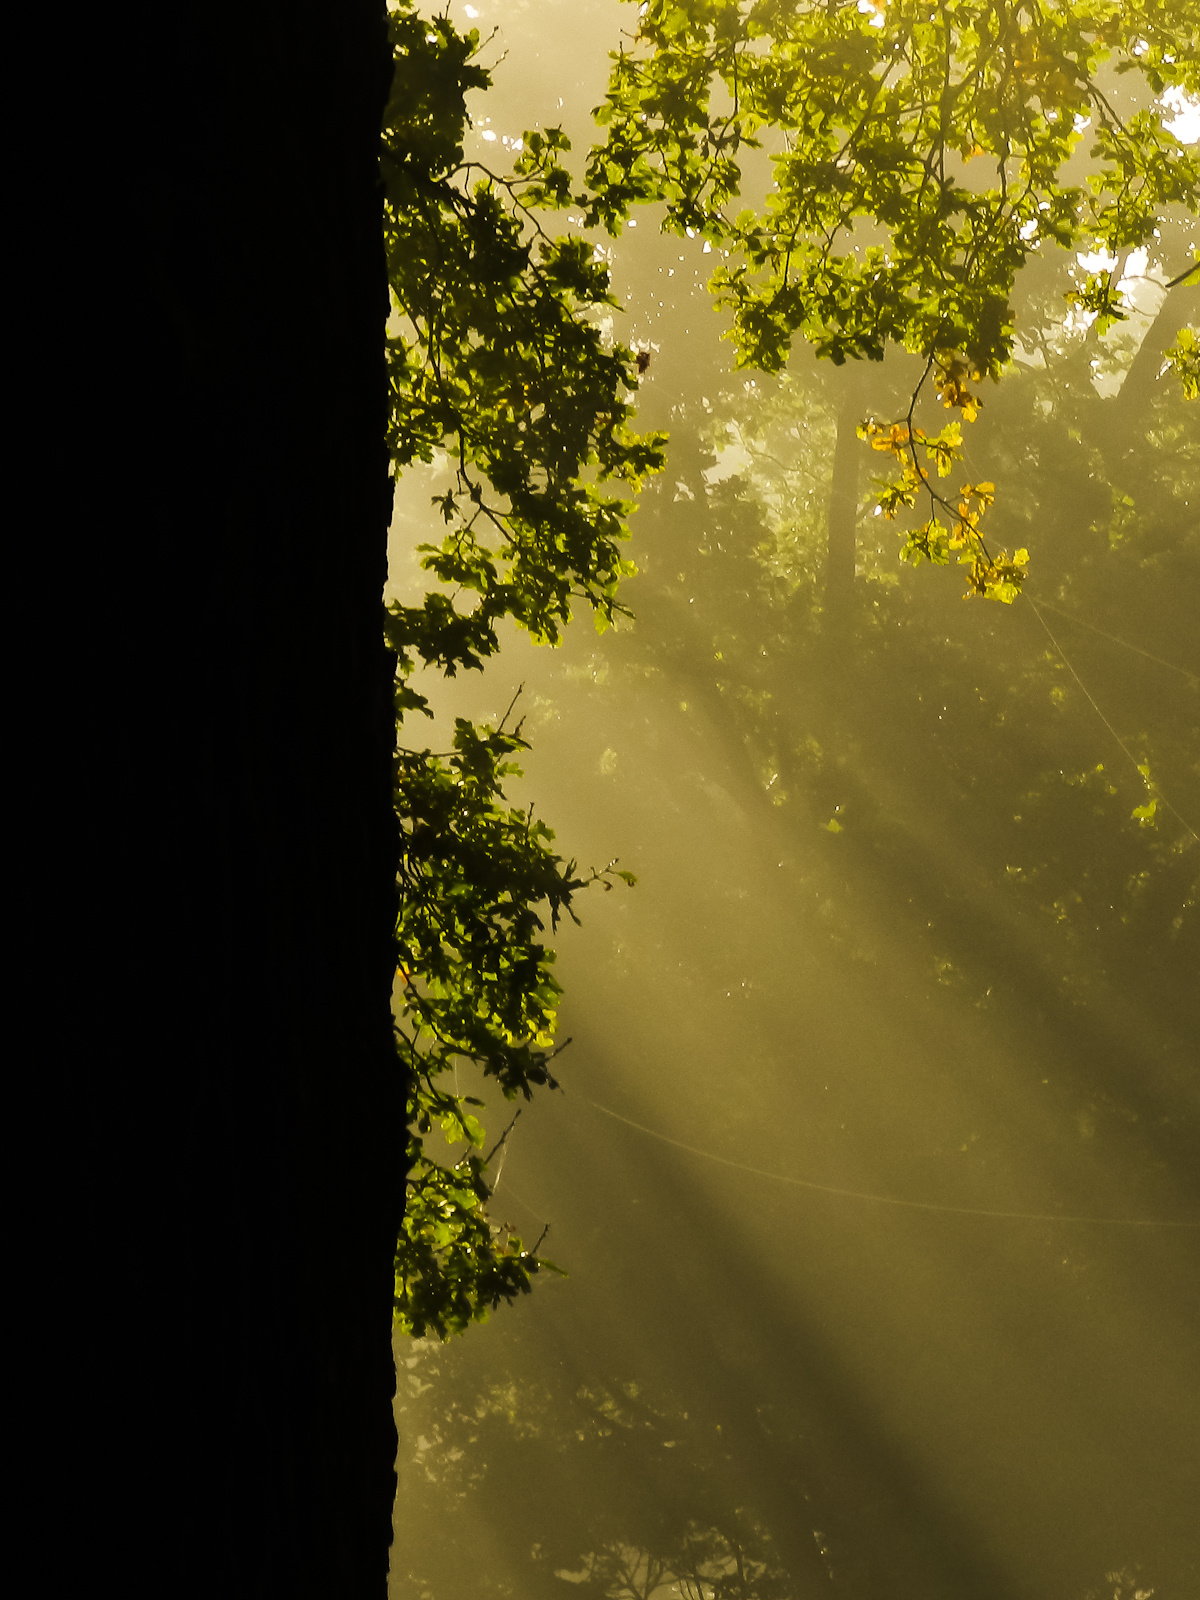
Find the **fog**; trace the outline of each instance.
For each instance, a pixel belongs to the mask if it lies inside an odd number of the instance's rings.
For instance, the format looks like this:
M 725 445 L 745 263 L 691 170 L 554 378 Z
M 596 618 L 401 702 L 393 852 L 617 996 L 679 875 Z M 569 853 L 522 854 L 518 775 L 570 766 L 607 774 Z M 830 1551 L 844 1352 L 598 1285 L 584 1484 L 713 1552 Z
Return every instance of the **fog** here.
M 956 569 L 900 568 L 895 527 L 870 515 L 871 450 L 836 451 L 839 418 L 859 408 L 888 416 L 911 377 L 906 360 L 841 372 L 798 351 L 784 381 L 736 372 L 705 288 L 713 260 L 642 213 L 612 249 L 618 339 L 651 351 L 637 422 L 671 430 L 667 470 L 642 493 L 630 552 L 640 571 L 622 594 L 636 618 L 600 637 L 581 614 L 557 651 L 513 634 L 486 673 L 428 685 L 438 722 L 405 734 L 434 746 L 454 714 L 498 721 L 515 692 L 531 748 L 510 798 L 537 805 L 565 855 L 601 868 L 615 856 L 639 881 L 580 897 L 581 925 L 559 929 L 561 1088 L 526 1107 L 506 1143 L 493 1211 L 567 1271 L 451 1344 L 397 1340 L 398 1485 L 392 1600 L 678 1596 L 880 1600 L 1188 1600 L 1200 1593 L 1200 968 L 1195 909 L 1200 818 L 1199 411 L 1137 346 L 1156 337 L 1156 307 L 1103 340 L 1068 324 L 1057 261 L 1038 262 L 1019 282 L 1020 328 L 1043 331 L 966 429 L 970 477 L 996 481 L 996 541 L 1031 549 L 1029 591 L 1011 607 L 963 598 Z M 580 162 L 628 7 L 563 0 L 450 6 L 459 26 L 495 27 L 496 88 L 477 102 L 489 160 L 526 127 L 563 121 Z M 435 535 L 436 468 L 407 474 L 396 497 L 390 592 L 421 592 L 415 545 Z M 830 546 L 830 494 L 856 506 L 853 556 Z M 513 1109 L 484 1090 L 494 1135 Z

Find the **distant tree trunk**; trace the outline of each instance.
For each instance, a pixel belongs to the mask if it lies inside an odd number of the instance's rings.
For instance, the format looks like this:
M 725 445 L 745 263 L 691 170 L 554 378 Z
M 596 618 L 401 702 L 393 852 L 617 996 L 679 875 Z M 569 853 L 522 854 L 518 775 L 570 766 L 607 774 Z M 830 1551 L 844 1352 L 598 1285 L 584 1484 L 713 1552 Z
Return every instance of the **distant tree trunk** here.
M 69 1280 L 85 1365 L 79 1469 L 60 1492 L 61 1517 L 84 1531 L 34 1587 L 95 1586 L 158 1600 L 385 1600 L 394 1490 L 390 1268 L 403 1197 L 404 1098 L 390 1033 L 397 842 L 392 804 L 392 666 L 380 633 L 390 491 L 384 441 L 386 292 L 377 165 L 378 130 L 391 70 L 382 0 L 219 1 L 114 14 L 84 48 L 78 98 L 61 90 L 56 117 L 71 127 L 71 165 L 51 185 L 69 216 L 60 247 L 72 279 L 57 314 L 85 335 L 56 377 L 63 412 L 53 449 L 86 498 L 48 577 L 57 606 L 78 614 L 69 700 L 52 708 L 70 755 L 70 824 L 53 846 L 70 892 L 58 901 L 58 1006 L 75 1005 L 71 1023 L 55 1023 L 61 1104 L 74 1129 L 56 1271 Z
M 1178 385 L 1178 378 L 1171 371 L 1161 375 L 1165 352 L 1184 325 L 1200 323 L 1200 286 L 1180 285 L 1166 293 L 1154 321 L 1147 330 L 1122 385 L 1110 407 L 1109 423 L 1116 443 L 1120 443 L 1120 434 L 1136 424 L 1140 414 L 1164 386 Z
M 824 607 L 827 626 L 838 627 L 846 619 L 852 599 L 856 567 L 856 534 L 861 456 L 864 446 L 855 433 L 861 419 L 862 395 L 861 376 L 854 366 L 844 372 L 838 415 L 828 515 L 828 531 L 824 578 Z

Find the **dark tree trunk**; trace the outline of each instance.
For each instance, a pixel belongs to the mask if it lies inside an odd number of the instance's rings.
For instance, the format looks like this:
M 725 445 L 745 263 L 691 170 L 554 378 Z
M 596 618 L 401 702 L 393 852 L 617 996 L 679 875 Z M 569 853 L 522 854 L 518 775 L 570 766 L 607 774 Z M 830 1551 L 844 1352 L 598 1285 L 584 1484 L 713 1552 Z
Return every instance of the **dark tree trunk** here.
M 1184 325 L 1200 322 L 1200 286 L 1184 284 L 1168 291 L 1153 322 L 1144 336 L 1111 410 L 1111 428 L 1118 443 L 1122 433 L 1137 427 L 1146 409 L 1164 385 L 1178 386 L 1179 380 L 1172 370 L 1162 374 L 1165 353 Z
M 62 1511 L 86 1553 L 59 1563 L 125 1595 L 384 1600 L 394 1491 L 390 1269 L 403 1192 L 403 1093 L 390 1040 L 396 847 L 391 801 L 392 667 L 380 631 L 390 493 L 384 445 L 386 296 L 377 177 L 378 128 L 391 68 L 381 0 L 216 3 L 108 15 L 72 44 L 79 96 L 62 93 L 55 114 L 70 127 L 70 160 L 51 185 L 62 206 L 63 317 L 80 330 L 72 365 L 59 375 L 61 468 L 77 467 L 88 513 L 51 576 L 79 641 L 67 709 L 73 718 L 70 812 L 54 851 L 69 883 L 65 919 L 76 1003 L 62 1084 L 74 1135 L 62 1148 L 64 1230 L 57 1246 L 87 1358 L 82 1507 Z
M 847 617 L 852 603 L 856 568 L 856 532 L 861 454 L 865 447 L 855 433 L 861 418 L 862 384 L 859 372 L 854 367 L 842 373 L 828 517 L 828 536 L 824 576 L 824 605 L 826 628 L 838 629 Z

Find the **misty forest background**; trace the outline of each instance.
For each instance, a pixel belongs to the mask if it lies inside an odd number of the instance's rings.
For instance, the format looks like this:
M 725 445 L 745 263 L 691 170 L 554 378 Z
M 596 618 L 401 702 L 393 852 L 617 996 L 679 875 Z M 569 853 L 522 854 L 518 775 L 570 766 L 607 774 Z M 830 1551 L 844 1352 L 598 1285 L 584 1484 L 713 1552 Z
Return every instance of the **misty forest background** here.
M 1199 815 L 1200 411 L 1159 368 L 1179 325 L 1196 319 L 1200 289 L 1159 290 L 1166 266 L 1141 254 L 1119 263 L 1135 314 L 1103 335 L 1065 307 L 1063 253 L 1038 258 L 1017 281 L 1019 358 L 966 433 L 968 473 L 996 482 L 996 540 L 1032 552 L 1026 595 L 1010 606 L 963 601 L 955 572 L 899 566 L 895 528 L 870 514 L 873 453 L 852 434 L 861 415 L 902 413 L 914 376 L 908 357 L 836 368 L 799 349 L 781 379 L 737 371 L 706 289 L 714 261 L 700 241 L 663 236 L 646 209 L 611 242 L 615 338 L 649 354 L 637 426 L 670 431 L 666 469 L 641 493 L 623 598 L 636 616 L 600 637 L 582 619 L 553 652 L 514 632 L 486 673 L 420 684 L 436 712 L 433 749 L 459 714 L 497 723 L 514 696 L 530 750 L 509 797 L 535 806 L 570 857 L 634 870 L 638 887 L 591 892 L 557 936 L 561 1091 L 538 1095 L 506 1139 L 492 1210 L 566 1270 L 458 1341 L 396 1339 L 399 1491 L 390 1583 L 393 1600 L 571 1596 L 904 1600 L 1186 1600 L 1200 1591 L 1200 1232 L 1196 836 Z M 474 153 L 495 164 L 527 128 L 562 123 L 581 158 L 628 10 L 609 0 L 453 0 L 455 25 L 499 30 L 484 53 L 495 87 L 472 100 Z M 398 482 L 387 594 L 414 603 L 428 586 L 414 550 L 433 533 L 446 471 L 437 461 Z M 512 1112 L 483 1085 L 465 1082 L 499 1132 Z

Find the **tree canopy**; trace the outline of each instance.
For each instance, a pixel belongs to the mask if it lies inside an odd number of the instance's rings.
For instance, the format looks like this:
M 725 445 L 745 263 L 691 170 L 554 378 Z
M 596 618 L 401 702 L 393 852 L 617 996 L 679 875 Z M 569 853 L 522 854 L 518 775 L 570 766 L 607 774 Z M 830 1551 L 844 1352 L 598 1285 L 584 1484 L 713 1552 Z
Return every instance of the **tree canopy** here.
M 496 624 L 508 617 L 542 641 L 555 642 L 580 601 L 591 606 L 601 627 L 617 612 L 629 493 L 663 462 L 662 436 L 640 437 L 629 429 L 638 359 L 619 345 L 606 349 L 595 314 L 610 303 L 607 270 L 582 237 L 549 235 L 542 216 L 570 201 L 558 160 L 562 136 L 530 134 L 514 171 L 497 175 L 463 159 L 466 93 L 488 87 L 489 73 L 476 63 L 478 33 L 459 34 L 445 16 L 429 20 L 402 3 L 390 16 L 396 70 L 383 130 L 384 233 L 394 316 L 388 343 L 391 455 L 396 471 L 440 453 L 452 463 L 452 485 L 436 502 L 447 532 L 439 545 L 422 546 L 425 566 L 440 583 L 418 606 L 391 605 L 385 631 L 398 663 L 397 712 L 401 720 L 429 707 L 411 680 L 418 668 L 477 669 L 500 647 Z M 477 1063 L 512 1099 L 554 1082 L 550 1066 L 557 985 L 541 934 L 571 910 L 572 896 L 592 880 L 611 882 L 616 867 L 581 876 L 549 848 L 554 835 L 530 812 L 506 806 L 501 783 L 517 769 L 506 759 L 523 746 L 520 731 L 457 720 L 452 752 L 399 748 L 395 797 L 402 830 L 398 959 L 403 1008 L 396 1039 L 412 1085 L 408 1198 L 397 1260 L 397 1318 L 412 1333 L 455 1331 L 527 1286 L 538 1259 L 513 1235 L 498 1236 L 482 1210 L 489 1193 L 481 1127 L 463 1096 L 445 1089 L 445 1076 L 458 1059 Z M 427 1158 L 423 1141 L 435 1126 L 469 1152 L 454 1168 Z
M 1176 217 L 1197 207 L 1198 160 L 1167 127 L 1172 93 L 1194 94 L 1200 81 L 1200 8 L 1193 4 L 999 6 L 958 3 L 729 4 L 719 0 L 647 0 L 630 47 L 619 52 L 599 121 L 606 130 L 579 185 L 568 172 L 569 142 L 557 128 L 526 131 L 511 171 L 491 171 L 464 156 L 468 93 L 489 87 L 477 37 L 398 0 L 389 19 L 397 69 L 384 126 L 385 238 L 393 312 L 388 345 L 393 469 L 439 460 L 450 482 L 434 502 L 447 532 L 420 550 L 437 584 L 419 605 L 392 605 L 386 633 L 398 660 L 397 713 L 401 721 L 429 711 L 416 674 L 480 668 L 498 650 L 502 618 L 553 644 L 581 601 L 603 629 L 623 608 L 617 586 L 633 569 L 621 553 L 634 492 L 664 464 L 665 435 L 633 432 L 633 399 L 647 358 L 605 338 L 600 316 L 613 303 L 605 257 L 584 234 L 551 232 L 553 214 L 580 207 L 584 225 L 618 231 L 637 204 L 658 206 L 664 230 L 705 240 L 719 260 L 711 290 L 732 315 L 737 365 L 779 375 L 799 340 L 833 363 L 879 362 L 890 344 L 918 358 L 919 379 L 897 417 L 864 416 L 860 434 L 895 466 L 875 495 L 885 519 L 925 503 L 928 514 L 904 535 L 902 560 L 964 563 L 969 593 L 1012 602 L 1026 576 L 1026 547 L 992 550 L 981 527 L 997 492 L 988 478 L 941 490 L 962 455 L 962 428 L 983 406 L 978 385 L 1009 370 L 1018 339 L 1014 292 L 1020 270 L 1060 249 L 1113 261 L 1077 277 L 1067 295 L 1098 334 L 1127 316 L 1115 258 L 1146 244 L 1183 253 Z M 546 938 L 585 885 L 630 873 L 585 871 L 554 853 L 551 830 L 503 796 L 522 730 L 457 720 L 451 751 L 400 747 L 395 794 L 402 832 L 397 1043 L 411 1083 L 408 1202 L 397 1258 L 397 1320 L 408 1333 L 446 1336 L 527 1287 L 539 1255 L 487 1218 L 490 1179 L 476 1100 L 446 1087 L 456 1061 L 473 1062 L 513 1100 L 551 1084 L 557 986 Z M 1166 356 L 1195 395 L 1197 336 L 1185 327 Z M 954 419 L 936 431 L 916 424 L 917 402 L 931 386 Z M 454 1167 L 437 1162 L 424 1143 L 436 1128 L 468 1151 Z M 742 187 L 765 186 L 761 205 L 736 209 Z M 1115 85 L 1134 85 L 1135 109 L 1119 106 Z
M 589 159 L 589 219 L 615 231 L 636 204 L 661 203 L 665 229 L 705 238 L 728 255 L 711 280 L 717 302 L 731 308 L 738 365 L 778 373 L 798 337 L 838 364 L 852 358 L 880 361 L 888 343 L 912 351 L 925 363 L 906 413 L 897 420 L 865 422 L 862 435 L 897 462 L 899 475 L 881 484 L 878 502 L 885 516 L 927 502 L 928 517 L 907 535 L 902 559 L 963 562 L 970 593 L 1011 602 L 1023 581 L 1028 552 L 991 554 L 980 527 L 994 494 L 991 481 L 964 484 L 954 496 L 936 487 L 962 457 L 959 421 L 928 434 L 913 423 L 914 404 L 928 381 L 965 422 L 978 415 L 980 380 L 997 379 L 1013 357 L 1016 328 L 1012 300 L 1017 274 L 1031 255 L 1052 246 L 1117 255 L 1160 239 L 1173 208 L 1196 210 L 1200 164 L 1167 127 L 1163 99 L 1195 92 L 1200 81 L 1200 8 L 1193 3 L 981 4 L 973 0 L 845 0 L 834 4 L 768 0 L 650 0 L 639 7 L 637 37 L 619 54 L 599 120 L 609 133 Z M 1103 329 L 1127 315 L 1111 265 L 1084 275 L 1070 299 Z M 738 209 L 744 157 L 770 137 L 775 145 L 765 204 Z M 1172 352 L 1190 393 L 1195 388 L 1195 347 L 1190 334 Z M 1137 109 L 1121 113 L 1115 105 L 1117 83 L 1133 88 Z

